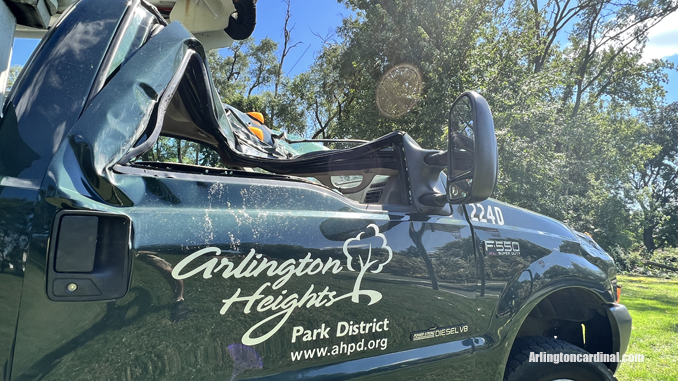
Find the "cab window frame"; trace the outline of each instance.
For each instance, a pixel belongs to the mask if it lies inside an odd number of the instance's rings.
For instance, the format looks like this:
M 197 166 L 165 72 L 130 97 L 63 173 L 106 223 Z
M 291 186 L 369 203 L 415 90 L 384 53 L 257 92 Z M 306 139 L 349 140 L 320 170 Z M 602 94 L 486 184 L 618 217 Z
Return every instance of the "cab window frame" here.
M 116 31 L 112 41 L 103 61 L 82 112 L 84 112 L 99 92 L 103 89 L 106 84 L 117 72 L 122 65 L 152 37 L 152 31 L 156 25 L 166 25 L 165 21 L 141 5 L 140 0 L 134 0 L 128 7 L 122 20 Z M 122 44 L 125 38 L 132 29 L 130 28 L 136 28 L 134 36 L 133 42 L 137 40 L 137 36 L 145 22 L 146 24 L 145 30 L 139 45 L 134 48 L 130 45 L 123 59 L 116 68 L 111 69 L 114 65 Z M 139 13 L 145 13 L 136 26 L 134 22 Z

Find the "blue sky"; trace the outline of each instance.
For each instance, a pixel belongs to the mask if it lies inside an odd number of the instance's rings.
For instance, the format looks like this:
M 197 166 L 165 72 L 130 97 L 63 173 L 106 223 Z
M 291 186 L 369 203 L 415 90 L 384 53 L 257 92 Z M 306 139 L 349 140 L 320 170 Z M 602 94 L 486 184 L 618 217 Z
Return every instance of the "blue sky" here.
M 646 61 L 658 58 L 664 58 L 674 63 L 678 69 L 678 12 L 674 12 L 663 20 L 650 31 L 649 40 L 644 51 L 643 58 Z M 668 103 L 678 101 L 678 70 L 668 72 L 669 78 L 669 84 L 664 86 L 668 92 L 667 99 Z
M 313 33 L 324 37 L 333 34 L 345 16 L 353 14 L 351 10 L 334 0 L 291 0 L 291 15 L 290 26 L 294 27 L 292 34 L 292 43 L 301 42 L 290 53 L 286 60 L 284 70 L 287 74 L 292 76 L 304 71 L 312 64 L 316 54 L 322 46 L 322 40 Z M 646 62 L 655 58 L 667 58 L 678 66 L 678 11 L 654 27 L 650 34 L 643 58 Z M 257 21 L 257 27 L 254 33 L 254 38 L 258 41 L 267 36 L 278 42 L 282 41 L 283 37 L 282 31 L 286 6 L 282 0 L 262 0 L 257 3 L 258 16 Z M 38 40 L 16 39 L 12 60 L 12 65 L 23 65 L 37 45 Z M 665 85 L 668 92 L 667 99 L 670 102 L 678 101 L 678 71 L 669 71 L 670 85 Z M 222 54 L 228 54 L 227 50 Z
M 340 26 L 343 18 L 354 14 L 351 10 L 334 0 L 291 0 L 291 19 L 289 25 L 294 28 L 291 34 L 292 43 L 301 42 L 298 46 L 293 49 L 286 59 L 284 70 L 287 74 L 292 76 L 304 71 L 313 63 L 316 53 L 322 48 L 322 40 L 313 33 L 323 37 L 334 35 L 336 28 Z M 253 35 L 257 41 L 267 36 L 278 42 L 282 48 L 284 17 L 287 5 L 280 0 L 259 0 L 257 4 L 257 26 Z
M 669 72 L 668 74 L 669 80 L 669 84 L 665 86 L 667 93 L 667 102 L 670 103 L 674 102 L 678 102 L 678 54 L 674 54 L 676 55 L 666 58 L 673 63 L 677 69 Z
M 294 28 L 291 35 L 292 43 L 301 42 L 298 46 L 293 49 L 287 57 L 284 70 L 289 74 L 294 75 L 304 71 L 313 63 L 315 53 L 321 49 L 322 41 L 314 33 L 324 37 L 333 34 L 337 27 L 340 26 L 343 18 L 354 13 L 335 0 L 291 0 L 291 12 L 292 16 L 289 26 Z M 253 35 L 257 42 L 267 36 L 278 42 L 283 42 L 283 29 L 286 6 L 281 0 L 262 0 L 257 2 L 257 26 Z M 40 40 L 30 39 L 16 39 L 14 49 L 11 65 L 24 65 Z M 230 54 L 226 50 L 223 54 Z

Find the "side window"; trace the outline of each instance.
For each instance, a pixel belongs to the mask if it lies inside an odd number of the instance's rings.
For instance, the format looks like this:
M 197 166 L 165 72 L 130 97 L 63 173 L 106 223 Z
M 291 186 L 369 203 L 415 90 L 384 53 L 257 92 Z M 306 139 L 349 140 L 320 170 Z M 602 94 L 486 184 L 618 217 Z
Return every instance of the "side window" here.
M 165 136 L 161 136 L 156 142 L 151 149 L 147 151 L 134 162 L 151 162 L 174 163 L 223 168 L 218 152 L 212 147 L 196 142 Z

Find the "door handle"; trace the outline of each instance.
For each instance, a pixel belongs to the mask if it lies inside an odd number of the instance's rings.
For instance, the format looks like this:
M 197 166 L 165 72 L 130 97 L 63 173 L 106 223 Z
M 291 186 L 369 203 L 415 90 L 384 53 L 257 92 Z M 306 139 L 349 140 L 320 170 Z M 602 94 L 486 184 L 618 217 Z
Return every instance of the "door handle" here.
M 62 211 L 55 216 L 51 235 L 47 274 L 47 291 L 49 299 L 57 301 L 89 301 L 119 299 L 126 294 L 129 286 L 131 261 L 130 254 L 131 222 L 127 216 L 95 212 L 79 211 Z

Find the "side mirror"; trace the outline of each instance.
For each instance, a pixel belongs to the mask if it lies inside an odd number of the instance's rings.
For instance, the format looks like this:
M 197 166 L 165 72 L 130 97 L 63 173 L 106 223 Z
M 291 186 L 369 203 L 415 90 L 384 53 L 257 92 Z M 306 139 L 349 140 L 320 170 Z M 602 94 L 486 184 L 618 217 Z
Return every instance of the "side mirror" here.
M 488 198 L 492 193 L 496 185 L 498 173 L 498 159 L 496 139 L 492 115 L 487 101 L 475 92 L 469 91 L 462 94 L 452 105 L 449 118 L 447 178 L 447 200 L 453 204 L 463 204 L 480 202 Z

